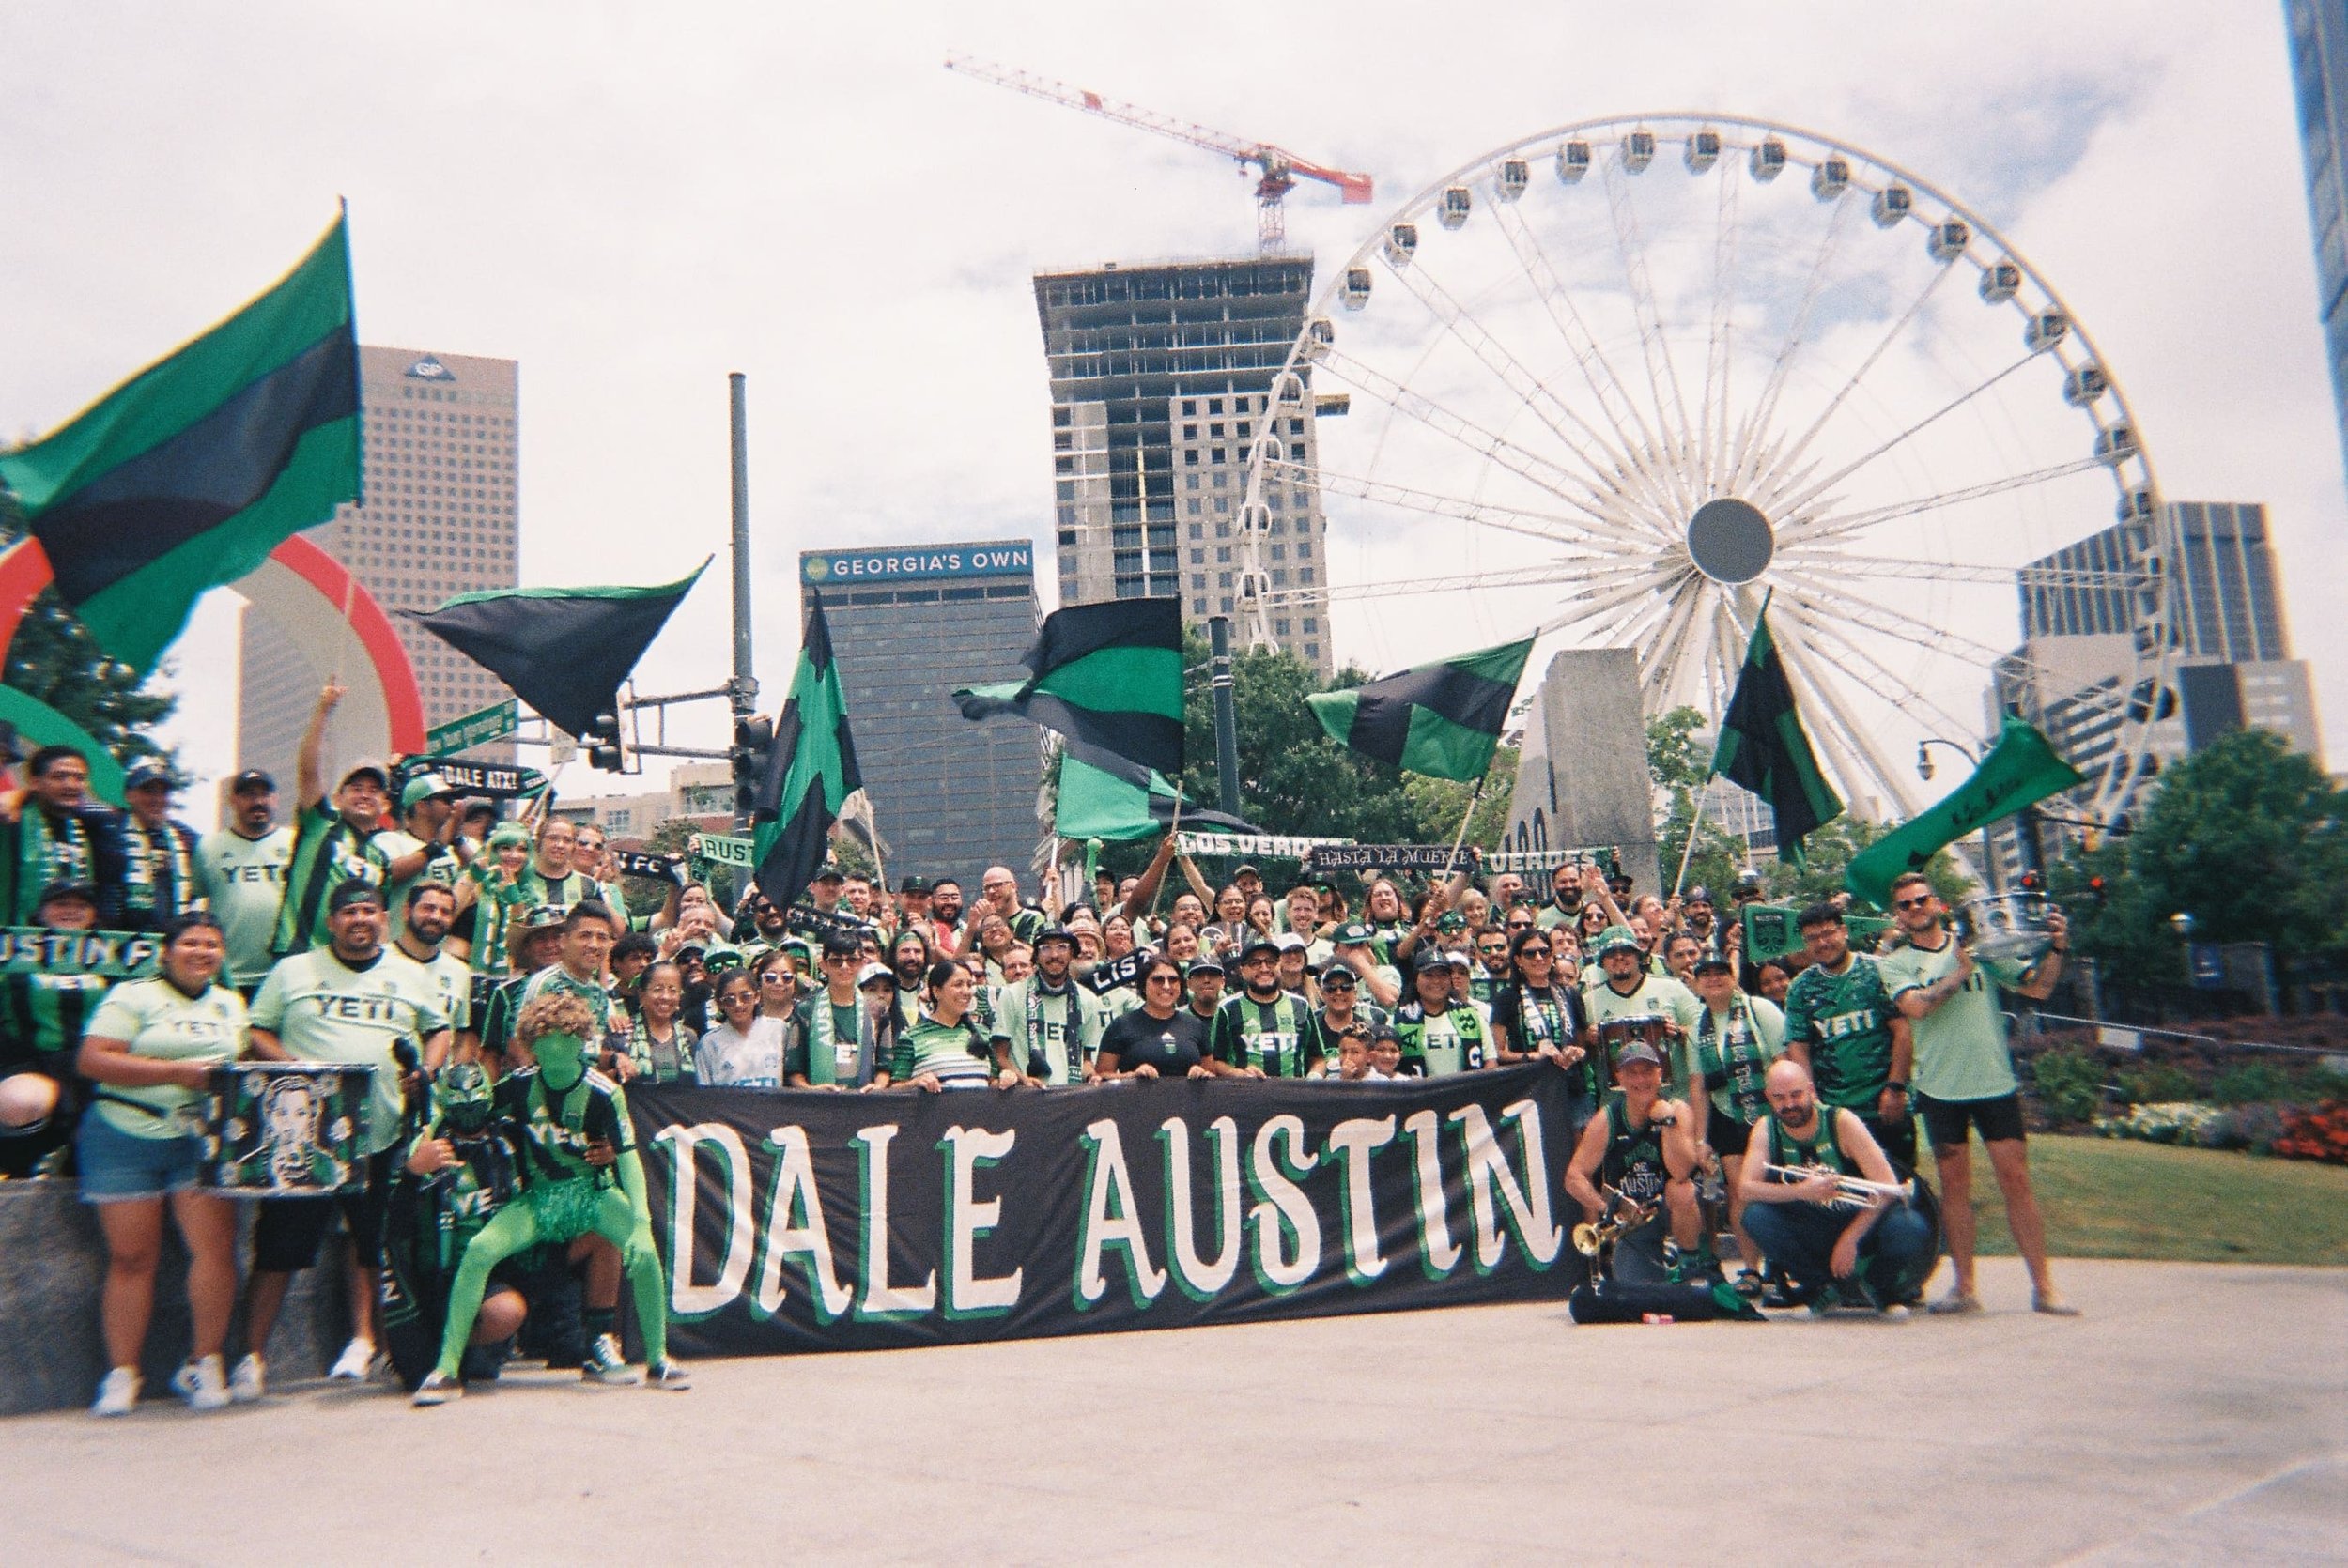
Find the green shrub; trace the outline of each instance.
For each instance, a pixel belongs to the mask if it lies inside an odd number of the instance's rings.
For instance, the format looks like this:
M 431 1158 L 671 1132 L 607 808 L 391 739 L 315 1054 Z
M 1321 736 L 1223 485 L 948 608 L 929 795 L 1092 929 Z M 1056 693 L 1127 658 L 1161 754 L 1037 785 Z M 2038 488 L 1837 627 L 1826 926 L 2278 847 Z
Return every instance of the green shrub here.
M 2190 1071 L 2171 1064 L 2153 1064 L 2121 1072 L 2119 1079 L 2122 1099 L 2130 1104 L 2187 1102 L 2197 1098 L 2197 1085 Z
M 2294 1098 L 2291 1078 L 2280 1068 L 2263 1061 L 2245 1061 L 2220 1069 L 2214 1078 L 2211 1099 L 2220 1105 L 2242 1105 L 2272 1102 Z
M 2089 1053 L 2074 1050 L 2058 1050 L 2040 1053 L 2034 1063 L 2035 1098 L 2044 1112 L 2059 1124 L 2093 1121 L 2100 1109 L 2103 1098 L 2104 1072 L 2100 1063 Z

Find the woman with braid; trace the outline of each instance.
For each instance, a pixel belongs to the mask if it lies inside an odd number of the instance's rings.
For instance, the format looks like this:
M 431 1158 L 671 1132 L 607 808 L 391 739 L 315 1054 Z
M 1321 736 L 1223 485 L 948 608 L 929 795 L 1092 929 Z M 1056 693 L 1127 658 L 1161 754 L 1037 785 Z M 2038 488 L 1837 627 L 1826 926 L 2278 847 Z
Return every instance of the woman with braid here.
M 641 1161 L 635 1147 L 624 1092 L 616 1083 L 587 1068 L 588 1041 L 595 1033 L 595 1019 L 584 1001 L 557 991 L 527 1004 L 517 1023 L 516 1043 L 533 1064 L 505 1077 L 496 1086 L 496 1111 L 517 1145 L 521 1191 L 468 1244 L 451 1293 L 439 1363 L 415 1391 L 413 1404 L 432 1407 L 461 1396 L 460 1367 L 489 1274 L 504 1259 L 542 1243 L 564 1244 L 593 1232 L 619 1249 L 634 1296 L 639 1328 L 645 1343 L 647 1383 L 657 1389 L 680 1390 L 689 1386 L 687 1373 L 666 1354 L 665 1281 L 652 1229 Z M 620 1360 L 614 1345 L 608 1356 L 590 1357 L 590 1377 L 598 1363 Z

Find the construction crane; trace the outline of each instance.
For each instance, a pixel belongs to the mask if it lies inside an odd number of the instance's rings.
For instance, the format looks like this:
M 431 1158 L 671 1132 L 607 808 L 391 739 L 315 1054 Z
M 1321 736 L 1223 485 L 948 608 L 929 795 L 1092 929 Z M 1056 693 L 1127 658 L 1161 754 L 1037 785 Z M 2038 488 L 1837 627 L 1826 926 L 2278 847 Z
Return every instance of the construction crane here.
M 1300 177 L 1336 187 L 1345 204 L 1367 204 L 1374 198 L 1371 176 L 1321 166 L 1267 143 L 1252 141 L 1121 101 L 1062 82 L 960 54 L 949 54 L 946 68 L 1012 90 L 1169 137 L 1230 158 L 1257 175 L 1258 230 L 1260 253 L 1276 254 L 1285 243 L 1284 199 Z

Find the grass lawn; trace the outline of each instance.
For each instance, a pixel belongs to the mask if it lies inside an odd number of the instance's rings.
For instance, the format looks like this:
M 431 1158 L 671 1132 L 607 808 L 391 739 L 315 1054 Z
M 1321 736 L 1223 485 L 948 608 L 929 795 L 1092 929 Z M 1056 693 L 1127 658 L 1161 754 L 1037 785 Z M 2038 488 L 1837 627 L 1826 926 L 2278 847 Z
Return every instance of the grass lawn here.
M 2051 1252 L 2056 1256 L 2348 1266 L 2348 1167 L 2092 1137 L 2034 1135 L 2028 1141 L 2033 1186 L 2046 1217 Z M 1973 1200 L 1983 1253 L 2012 1254 L 2000 1193 L 1978 1140 L 1973 1146 Z

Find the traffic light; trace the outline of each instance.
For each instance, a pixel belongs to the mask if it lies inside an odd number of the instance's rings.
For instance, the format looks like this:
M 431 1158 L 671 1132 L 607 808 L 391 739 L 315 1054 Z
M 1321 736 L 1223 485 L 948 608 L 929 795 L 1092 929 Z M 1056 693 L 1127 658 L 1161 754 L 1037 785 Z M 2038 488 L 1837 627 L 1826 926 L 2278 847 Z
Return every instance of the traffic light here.
M 595 716 L 586 734 L 580 737 L 585 746 L 590 766 L 594 769 L 617 773 L 626 771 L 626 755 L 617 715 L 610 712 L 601 712 Z
M 774 740 L 774 722 L 768 717 L 750 715 L 736 717 L 730 758 L 734 789 L 736 817 L 748 822 L 756 808 L 759 787 L 768 769 Z

